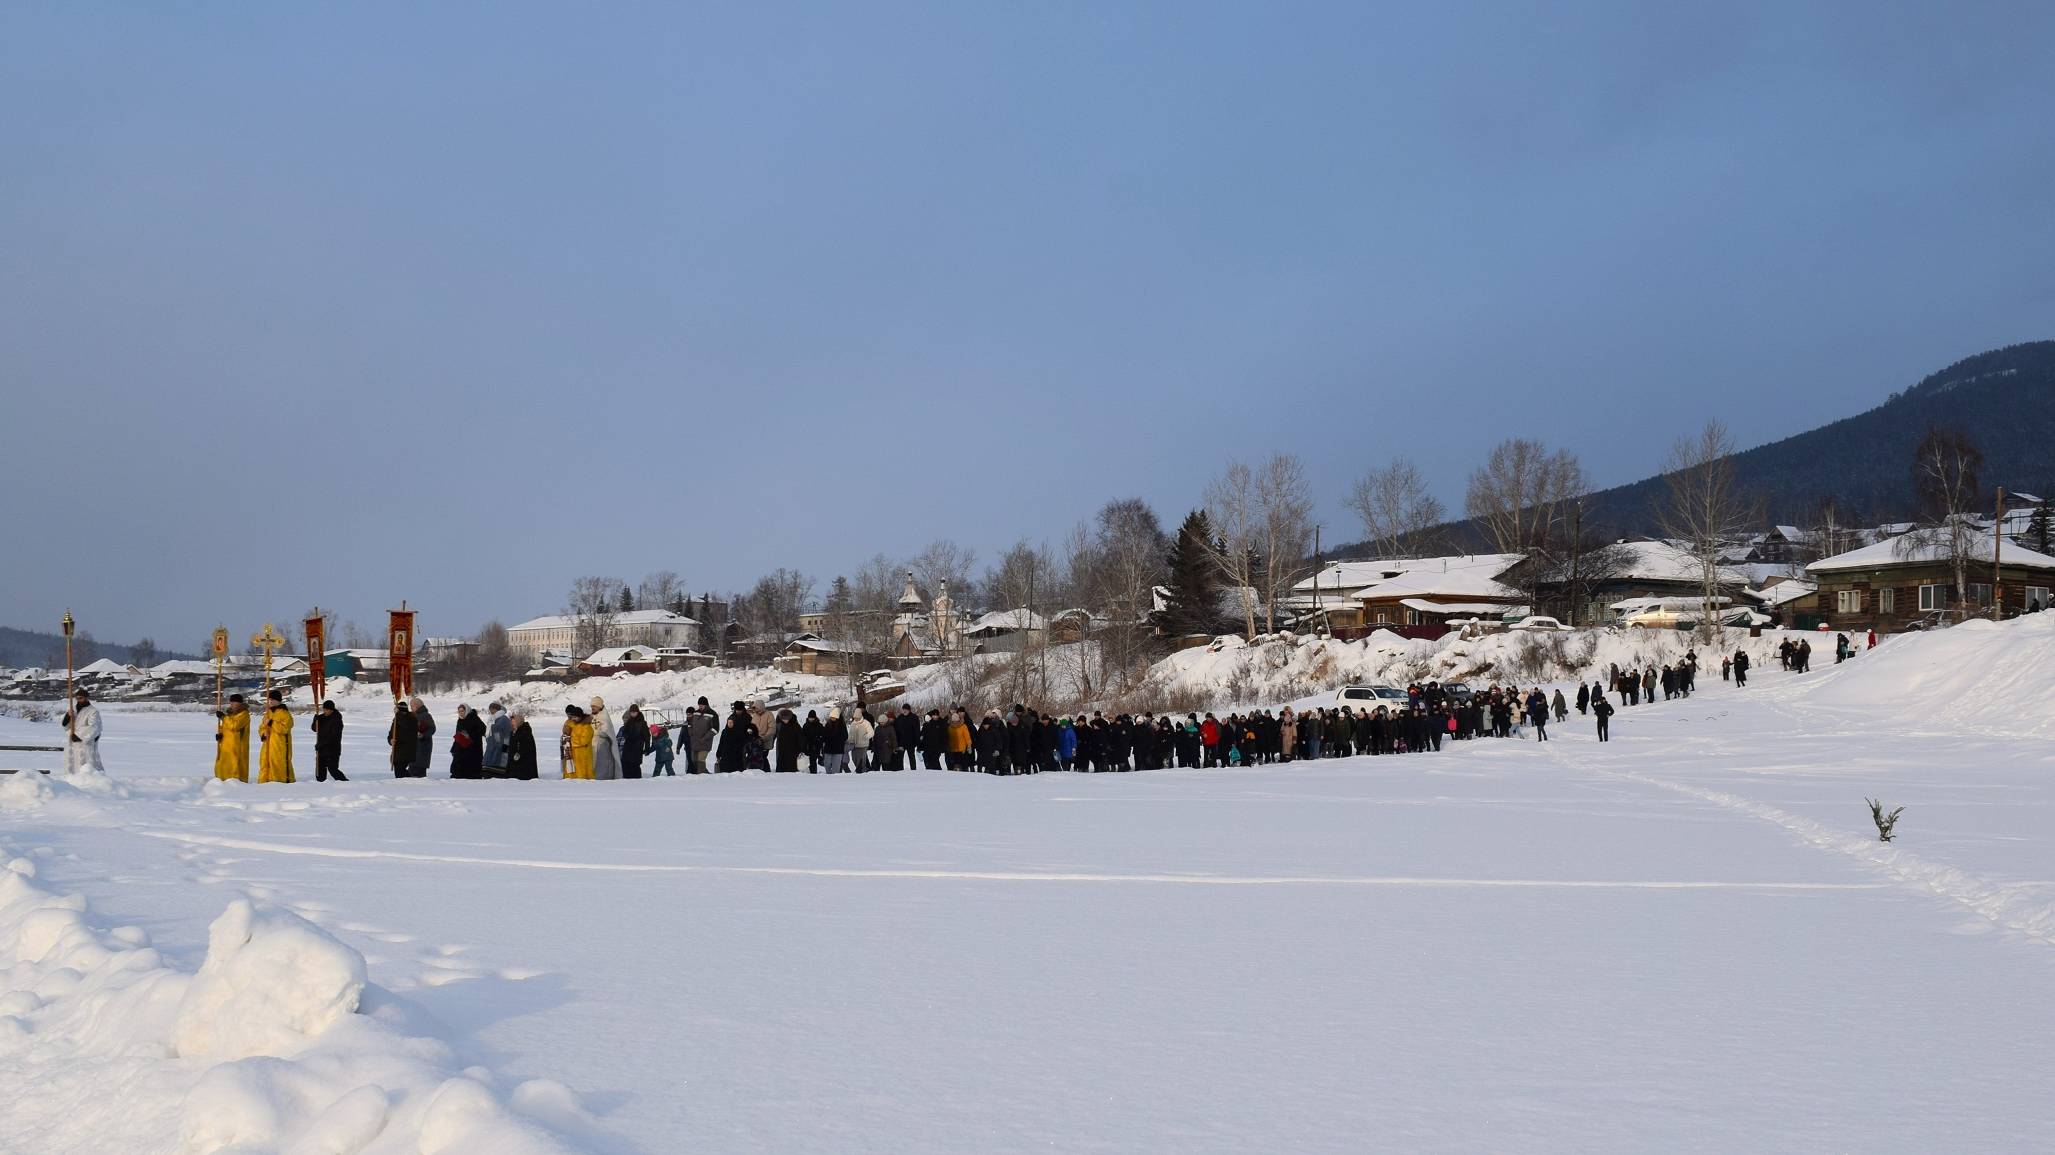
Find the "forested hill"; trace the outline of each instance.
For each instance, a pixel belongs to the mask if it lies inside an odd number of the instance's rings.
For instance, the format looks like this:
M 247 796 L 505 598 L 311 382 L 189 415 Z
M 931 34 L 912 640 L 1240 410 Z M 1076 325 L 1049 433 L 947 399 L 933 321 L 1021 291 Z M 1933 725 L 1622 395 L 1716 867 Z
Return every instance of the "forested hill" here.
M 2048 497 L 2055 488 L 2055 341 L 2037 341 L 2000 348 L 1965 358 L 1895 394 L 1874 409 L 1735 455 L 1737 475 L 1745 493 L 1763 503 L 1763 524 L 1809 524 L 1822 499 L 1831 497 L 1844 524 L 1901 520 L 1914 514 L 1910 464 L 1914 448 L 1931 424 L 1959 428 L 1980 448 L 1985 462 L 1979 480 L 1986 492 L 1999 485 Z M 1626 536 L 1657 533 L 1655 509 L 1666 488 L 1658 476 L 1596 492 L 1590 509 L 1604 533 Z M 1436 540 L 1454 548 L 1488 547 L 1480 530 L 1466 520 L 1434 530 Z M 1327 557 L 1366 556 L 1374 548 L 1364 543 L 1328 549 Z M 1677 437 L 1693 432 L 1681 418 Z
M 1736 455 L 1737 476 L 1764 503 L 1767 522 L 1803 524 L 1822 498 L 1832 496 L 1845 519 L 1874 522 L 1899 519 L 1912 513 L 1911 457 L 1930 424 L 1962 429 L 1983 452 L 1983 487 L 2002 485 L 2047 496 L 2055 481 L 2055 341 L 2038 341 L 1977 354 L 1933 374 L 1874 409 Z M 1603 518 L 1625 532 L 1653 532 L 1653 508 L 1665 488 L 1659 476 L 1595 494 Z
M 33 631 L 0 626 L 0 668 L 27 668 L 32 667 L 61 668 L 64 660 L 64 639 L 61 633 Z M 76 665 L 83 666 L 102 656 L 127 664 L 138 656 L 133 645 L 98 642 L 87 636 L 75 639 L 73 658 Z M 147 655 L 152 663 L 175 659 L 191 659 L 200 655 L 177 652 L 153 650 Z

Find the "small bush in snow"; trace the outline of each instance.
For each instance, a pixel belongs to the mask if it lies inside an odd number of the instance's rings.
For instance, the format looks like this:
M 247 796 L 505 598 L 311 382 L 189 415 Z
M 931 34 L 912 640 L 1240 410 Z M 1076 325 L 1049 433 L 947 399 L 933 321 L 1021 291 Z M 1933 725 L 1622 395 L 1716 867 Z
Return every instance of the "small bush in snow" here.
M 1881 841 L 1888 842 L 1893 841 L 1893 828 L 1904 808 L 1903 806 L 1895 808 L 1888 814 L 1884 813 L 1882 803 L 1873 799 L 1866 799 L 1871 811 L 1873 819 L 1879 831 Z

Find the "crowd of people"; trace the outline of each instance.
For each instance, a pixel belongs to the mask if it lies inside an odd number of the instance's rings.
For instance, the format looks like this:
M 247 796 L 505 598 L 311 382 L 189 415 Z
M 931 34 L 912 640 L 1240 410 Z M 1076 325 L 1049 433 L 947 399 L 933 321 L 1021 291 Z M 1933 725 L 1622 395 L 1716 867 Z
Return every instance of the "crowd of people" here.
M 558 747 L 561 777 L 582 780 L 634 779 L 689 774 L 758 771 L 831 774 L 925 768 L 1007 775 L 1056 771 L 1107 772 L 1259 765 L 1341 757 L 1432 752 L 1447 742 L 1531 736 L 1547 742 L 1549 725 L 1566 723 L 1571 709 L 1594 720 L 1598 741 L 1610 741 L 1610 721 L 1619 708 L 1691 696 L 1699 657 L 1688 651 L 1678 662 L 1638 668 L 1610 667 L 1608 677 L 1565 691 L 1493 685 L 1480 692 L 1430 681 L 1407 686 L 1404 704 L 1265 709 L 1228 712 L 1055 714 L 1016 704 L 1004 712 L 855 706 L 798 712 L 738 700 L 722 715 L 702 697 L 674 722 L 647 718 L 640 704 L 629 704 L 617 722 L 602 698 L 566 707 Z M 533 727 L 523 713 L 491 701 L 482 715 L 467 704 L 457 705 L 448 748 L 450 778 L 536 779 L 542 774 Z M 217 714 L 215 777 L 250 782 L 250 731 L 259 737 L 257 782 L 293 783 L 293 714 L 275 689 L 256 718 L 238 693 Z M 426 778 L 439 726 L 421 698 L 398 700 L 386 734 L 390 769 L 396 778 Z M 317 781 L 348 781 L 341 768 L 343 717 L 333 700 L 326 700 L 311 718 Z M 66 758 L 96 768 L 100 718 L 81 691 L 64 723 L 77 731 Z M 1786 638 L 1776 648 L 1784 670 L 1809 669 L 1810 641 Z M 1740 650 L 1721 658 L 1721 678 L 1745 687 L 1751 658 Z

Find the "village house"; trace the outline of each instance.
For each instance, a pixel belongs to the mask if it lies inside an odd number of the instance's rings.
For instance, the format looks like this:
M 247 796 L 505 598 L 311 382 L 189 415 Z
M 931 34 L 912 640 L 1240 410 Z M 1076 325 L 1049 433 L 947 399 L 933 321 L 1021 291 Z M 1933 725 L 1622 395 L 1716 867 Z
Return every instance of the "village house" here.
M 1577 579 L 1572 583 L 1569 564 L 1555 565 L 1535 581 L 1535 596 L 1545 612 L 1571 625 L 1604 625 L 1617 617 L 1611 608 L 1619 603 L 1655 599 L 1703 598 L 1703 570 L 1699 559 L 1689 551 L 1668 541 L 1623 541 L 1588 552 L 1578 560 Z M 1717 571 L 1718 595 L 1738 604 L 1749 583 L 1749 576 L 1741 567 L 1722 565 Z
M 1993 582 L 1993 537 L 1987 531 L 1967 530 L 1965 544 L 1969 559 L 1965 601 L 1958 594 L 1951 548 L 1945 534 L 1907 534 L 1813 562 L 1806 568 L 1818 585 L 1819 611 L 1829 629 L 1892 632 L 1929 618 L 1954 619 L 1989 612 L 1998 598 Z M 2047 607 L 2055 578 L 2055 558 L 2008 543 L 1998 549 L 1997 584 L 2002 586 L 2004 616 Z
M 838 642 L 807 636 L 789 642 L 783 653 L 772 662 L 773 667 L 781 672 L 828 676 L 846 676 L 868 665 L 861 645 L 851 642 Z
M 1504 553 L 1330 562 L 1317 573 L 1295 584 L 1289 595 L 1278 599 L 1279 615 L 1297 624 L 1328 628 L 1336 637 L 1359 637 L 1380 628 L 1420 637 L 1439 636 L 1450 618 L 1496 615 L 1524 606 L 1527 598 L 1502 580 L 1524 561 L 1523 554 Z

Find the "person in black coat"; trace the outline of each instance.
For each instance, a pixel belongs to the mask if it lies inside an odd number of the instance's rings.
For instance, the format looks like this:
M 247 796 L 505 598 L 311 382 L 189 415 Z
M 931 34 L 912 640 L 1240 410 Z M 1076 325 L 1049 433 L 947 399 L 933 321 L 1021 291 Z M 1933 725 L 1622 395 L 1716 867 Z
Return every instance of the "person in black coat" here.
M 311 723 L 315 734 L 317 783 L 332 777 L 337 781 L 348 781 L 339 768 L 343 727 L 343 719 L 332 700 L 325 700 Z
M 515 713 L 510 717 L 511 729 L 507 754 L 506 776 L 513 779 L 534 780 L 538 778 L 538 756 L 534 735 L 523 714 Z
M 414 767 L 419 739 L 416 716 L 403 701 L 396 704 L 395 716 L 388 732 L 391 763 L 395 778 L 424 777 L 426 772 L 417 772 Z
M 744 768 L 749 744 L 758 738 L 756 727 L 745 712 L 737 709 L 729 715 L 719 735 L 715 749 L 716 769 L 718 773 L 741 772 Z
M 1587 713 L 1590 700 L 1590 687 L 1580 682 L 1575 704 L 1580 716 Z
M 798 761 L 806 742 L 802 729 L 794 714 L 789 709 L 779 711 L 775 740 L 775 771 L 779 773 L 797 773 Z
M 487 727 L 474 711 L 462 705 L 458 709 L 459 717 L 453 728 L 452 744 L 450 748 L 451 762 L 451 777 L 459 779 L 475 779 L 483 777 L 483 741 Z
M 649 747 L 651 739 L 650 729 L 638 705 L 631 704 L 625 713 L 618 740 L 619 768 L 620 777 L 624 779 L 638 779 L 642 777 L 641 766 L 642 760 Z
M 947 749 L 948 724 L 939 711 L 931 709 L 920 729 L 919 746 L 924 767 L 932 771 L 942 769 L 942 760 Z
M 1016 714 L 1011 717 L 1006 727 L 1007 749 L 1009 769 L 1011 773 L 1019 774 L 1031 772 L 1035 765 L 1033 758 L 1033 719 L 1031 714 Z
M 1593 695 L 1591 706 L 1596 719 L 1598 742 L 1609 742 L 1609 719 L 1615 709 L 1603 694 Z
M 916 757 L 922 741 L 922 726 L 911 705 L 902 705 L 901 711 L 891 720 L 900 754 L 903 758 L 905 768 L 910 770 L 916 768 Z M 898 769 L 896 765 L 888 769 Z
M 808 760 L 809 772 L 819 773 L 821 769 L 821 762 L 826 740 L 826 729 L 815 711 L 810 710 L 804 723 L 800 728 L 801 736 L 799 749 L 804 752 Z

